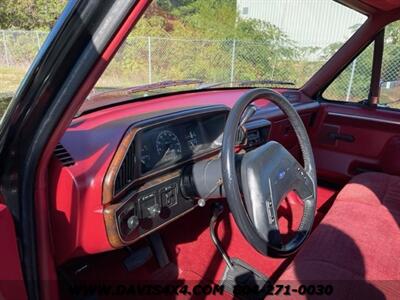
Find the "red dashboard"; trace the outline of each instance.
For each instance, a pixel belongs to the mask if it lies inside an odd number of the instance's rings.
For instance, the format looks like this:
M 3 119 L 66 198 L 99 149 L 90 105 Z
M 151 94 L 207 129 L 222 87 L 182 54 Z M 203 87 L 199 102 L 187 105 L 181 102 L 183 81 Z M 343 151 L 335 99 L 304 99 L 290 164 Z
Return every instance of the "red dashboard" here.
M 160 190 L 172 187 L 172 193 L 179 190 L 179 182 L 173 178 L 179 178 L 186 164 L 192 161 L 190 157 L 179 157 L 179 163 L 169 165 L 145 176 L 140 175 L 122 194 L 114 197 L 113 190 L 116 177 L 133 139 L 128 137 L 130 132 L 136 132 L 137 124 L 142 124 L 164 116 L 185 112 L 185 118 L 189 121 L 193 110 L 193 118 L 197 118 L 199 111 L 228 112 L 235 102 L 246 90 L 223 90 L 188 92 L 129 103 L 107 108 L 82 115 L 74 119 L 60 141 L 50 166 L 51 196 L 51 211 L 53 236 L 53 241 L 58 263 L 62 263 L 71 257 L 108 251 L 133 242 L 195 208 L 197 204 L 190 201 L 170 210 L 171 215 L 162 220 L 152 219 L 152 224 L 147 228 L 141 223 L 138 229 L 124 237 L 118 221 L 124 216 L 120 211 L 127 206 L 153 194 L 148 192 L 156 186 L 156 197 L 162 197 Z M 299 151 L 295 135 L 284 115 L 275 105 L 264 99 L 256 100 L 257 113 L 251 120 L 261 119 L 270 121 L 269 129 L 263 132 L 265 140 L 270 139 L 279 141 L 299 159 Z M 280 90 L 297 108 L 307 128 L 311 131 L 316 112 L 319 108 L 319 103 L 312 101 L 296 90 Z M 154 136 L 154 140 L 171 138 L 170 129 L 163 129 Z M 213 156 L 218 152 L 217 148 L 212 151 L 200 152 L 194 159 Z M 166 118 L 161 126 L 169 126 L 173 120 Z M 185 146 L 175 145 L 175 152 L 184 151 Z M 146 151 L 159 151 L 162 147 L 154 143 L 155 148 Z M 139 219 L 141 216 L 140 210 L 135 206 Z M 193 145 L 193 140 L 187 140 L 188 145 Z M 141 164 L 131 160 L 131 164 Z M 168 185 L 158 185 L 168 181 Z M 141 154 L 137 152 L 132 159 Z M 181 133 L 193 137 L 190 133 Z M 204 131 L 211 132 L 212 128 Z

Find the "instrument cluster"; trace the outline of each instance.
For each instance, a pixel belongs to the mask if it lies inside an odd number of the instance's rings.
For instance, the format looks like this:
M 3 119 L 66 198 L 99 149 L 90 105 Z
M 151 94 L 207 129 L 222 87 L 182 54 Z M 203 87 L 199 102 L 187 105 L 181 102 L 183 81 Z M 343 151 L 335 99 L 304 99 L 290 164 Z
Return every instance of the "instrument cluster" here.
M 153 171 L 168 167 L 219 147 L 219 145 L 214 143 L 218 138 L 222 134 L 226 119 L 226 113 L 220 113 L 216 114 L 209 114 L 190 119 L 176 120 L 160 124 L 141 130 L 136 139 L 136 146 L 139 151 L 138 155 L 140 163 L 140 175 L 144 175 Z

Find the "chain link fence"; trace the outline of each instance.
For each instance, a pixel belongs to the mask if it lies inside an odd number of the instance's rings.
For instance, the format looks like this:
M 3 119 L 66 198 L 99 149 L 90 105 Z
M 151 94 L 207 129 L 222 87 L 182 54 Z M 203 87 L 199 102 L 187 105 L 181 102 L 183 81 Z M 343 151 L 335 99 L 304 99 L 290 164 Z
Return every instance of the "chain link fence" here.
M 34 31 L 20 31 L 0 30 L 0 66 L 4 66 L 11 67 L 15 66 L 17 67 L 24 66 L 26 67 L 30 65 L 33 59 L 39 50 L 41 46 L 48 34 L 48 32 Z
M 324 51 L 308 53 L 297 48 L 293 45 L 280 45 L 273 42 L 269 43 L 259 43 L 236 40 L 204 40 L 129 36 L 95 87 L 101 89 L 121 87 L 128 87 L 167 80 L 198 79 L 207 82 L 233 82 L 243 80 L 254 80 L 265 79 L 281 81 L 290 81 L 299 87 L 319 69 L 326 60 L 320 54 Z M 25 73 L 44 41 L 48 33 L 37 31 L 20 31 L 0 30 L 0 111 L 8 100 L 1 100 L 1 94 L 9 95 L 14 92 Z M 353 63 L 349 65 L 327 90 L 324 94 L 325 98 L 352 101 L 359 101 L 368 97 L 373 51 L 373 47 L 369 46 Z M 391 49 L 385 48 L 385 58 L 382 78 L 386 81 L 392 81 L 399 80 L 400 66 L 400 46 L 391 46 Z
M 325 61 L 320 59 L 315 59 L 315 55 L 308 57 L 292 54 L 298 50 L 288 48 L 270 43 L 259 43 L 237 40 L 196 40 L 153 37 L 129 37 L 118 52 L 98 83 L 97 87 L 115 87 L 132 86 L 168 80 L 197 79 L 207 83 L 216 82 L 235 82 L 243 80 L 258 80 L 263 79 L 293 82 L 295 86 L 301 86 Z
M 129 36 L 97 85 L 101 87 L 111 87 L 130 86 L 167 80 L 192 79 L 199 79 L 205 82 L 233 81 L 261 79 L 292 81 L 298 86 L 302 85 L 305 81 L 323 62 L 314 58 L 310 59 L 292 55 L 296 49 L 270 43 L 258 43 L 236 40 L 196 40 L 154 37 L 145 37 Z M 20 31 L 0 30 L 0 74 L 6 82 L 0 89 L 0 93 L 11 92 L 15 90 L 21 78 L 31 63 L 46 37 L 48 32 L 32 31 Z
M 339 99 L 351 102 L 359 102 L 368 99 L 370 88 L 372 68 L 374 45 L 371 44 L 340 74 L 324 93 L 324 98 L 335 100 Z M 381 90 L 380 103 L 395 108 L 400 108 L 400 45 L 397 43 L 387 43 L 385 46 L 382 64 L 381 79 Z
M 14 92 L 17 88 L 27 70 L 44 41 L 48 33 L 39 31 L 20 31 L 0 30 L 0 117 L 2 116 Z

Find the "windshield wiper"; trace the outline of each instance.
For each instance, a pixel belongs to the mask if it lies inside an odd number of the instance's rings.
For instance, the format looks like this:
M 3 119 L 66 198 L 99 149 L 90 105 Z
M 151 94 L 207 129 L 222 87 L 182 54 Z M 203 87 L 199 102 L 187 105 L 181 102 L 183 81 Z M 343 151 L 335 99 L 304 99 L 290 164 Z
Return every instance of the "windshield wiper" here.
M 200 86 L 196 89 L 206 89 L 220 86 L 225 85 L 229 85 L 237 87 L 246 87 L 256 85 L 270 85 L 268 84 L 277 85 L 295 85 L 295 83 L 290 81 L 285 81 L 275 80 L 265 79 L 263 80 L 248 80 L 236 81 L 230 82 L 232 81 L 218 82 L 212 83 L 200 84 Z
M 165 81 L 149 84 L 127 88 L 115 89 L 110 90 L 97 93 L 91 93 L 86 99 L 83 103 L 75 117 L 80 117 L 83 113 L 101 108 L 103 108 L 122 103 L 130 101 L 134 98 L 132 95 L 133 94 L 141 92 L 147 92 L 161 89 L 169 87 L 172 87 L 188 85 L 198 85 L 204 82 L 202 80 L 194 79 L 189 80 L 173 80 Z M 143 96 L 149 96 L 147 93 Z
M 115 89 L 108 91 L 98 93 L 94 93 L 88 96 L 87 100 L 94 98 L 97 100 L 101 99 L 103 95 L 108 98 L 115 95 L 118 96 L 127 96 L 135 93 L 148 91 L 171 87 L 196 84 L 197 85 L 204 83 L 202 80 L 194 79 L 188 80 L 171 80 L 148 84 L 137 86 L 127 88 Z

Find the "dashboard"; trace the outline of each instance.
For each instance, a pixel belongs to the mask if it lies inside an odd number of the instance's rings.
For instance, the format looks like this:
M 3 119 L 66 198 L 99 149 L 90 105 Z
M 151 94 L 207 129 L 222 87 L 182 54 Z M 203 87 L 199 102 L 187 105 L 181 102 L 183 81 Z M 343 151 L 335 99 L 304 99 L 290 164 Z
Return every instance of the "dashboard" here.
M 216 155 L 220 150 L 223 132 L 229 109 L 225 106 L 217 105 L 213 106 L 193 108 L 165 114 L 131 124 L 122 141 L 119 149 L 121 153 L 115 156 L 107 175 L 104 187 L 103 202 L 107 207 L 105 211 L 105 221 L 110 241 L 114 247 L 120 247 L 133 241 L 149 233 L 194 208 L 197 204 L 196 200 L 184 196 L 180 187 L 184 170 L 197 160 L 204 159 Z
M 97 111 L 74 119 L 64 134 L 54 153 L 49 170 L 50 189 L 52 227 L 55 232 L 64 234 L 54 234 L 53 238 L 57 263 L 61 263 L 72 257 L 103 252 L 129 245 L 186 214 L 197 207 L 197 200 L 182 194 L 182 178 L 195 162 L 215 158 L 219 155 L 224 127 L 230 108 L 246 90 L 218 91 L 187 93 L 134 102 Z M 257 115 L 245 124 L 247 134 L 246 143 L 241 145 L 246 151 L 270 140 L 278 140 L 289 149 L 296 149 L 297 141 L 282 113 L 266 100 L 258 104 Z M 298 109 L 306 125 L 314 119 L 313 115 L 318 108 L 318 104 L 305 100 Z
M 152 118 L 132 124 L 125 136 L 119 149 L 123 153 L 116 156 L 106 177 L 106 183 L 103 188 L 104 192 L 103 203 L 108 206 L 105 210 L 105 221 L 110 241 L 115 248 L 128 244 L 168 223 L 197 206 L 197 200 L 185 194 L 184 181 L 191 180 L 185 173 L 195 161 L 210 158 L 218 155 L 221 147 L 224 129 L 229 110 L 226 106 L 214 106 L 193 108 Z M 253 147 L 267 141 L 270 123 L 266 120 L 247 123 L 248 128 L 247 135 L 250 139 L 246 142 Z
M 219 148 L 225 123 L 229 110 L 224 106 L 211 106 L 207 107 L 192 108 L 175 112 L 168 113 L 131 124 L 121 143 L 122 147 L 117 150 L 118 154 L 112 163 L 110 170 L 106 176 L 106 182 L 103 203 L 107 204 L 119 199 L 131 186 L 139 185 L 155 176 L 170 171 L 197 159 L 217 152 Z

